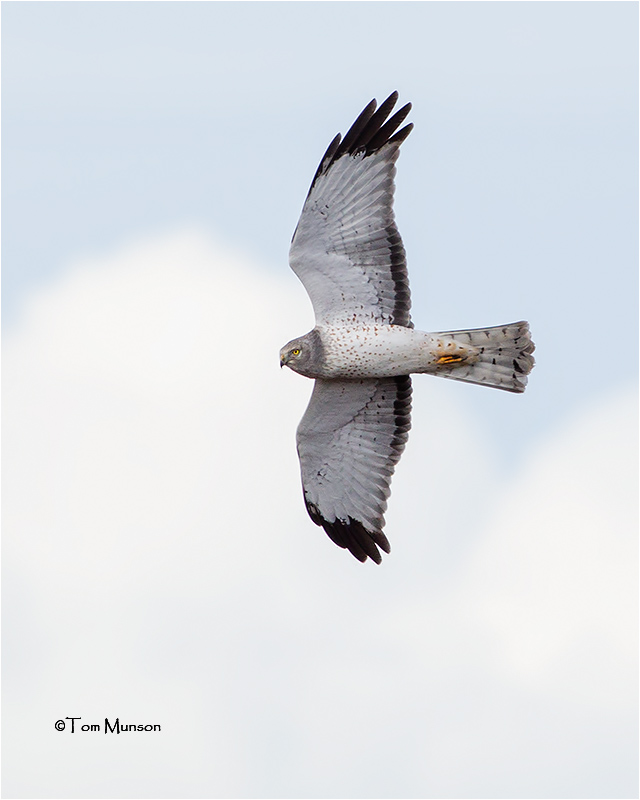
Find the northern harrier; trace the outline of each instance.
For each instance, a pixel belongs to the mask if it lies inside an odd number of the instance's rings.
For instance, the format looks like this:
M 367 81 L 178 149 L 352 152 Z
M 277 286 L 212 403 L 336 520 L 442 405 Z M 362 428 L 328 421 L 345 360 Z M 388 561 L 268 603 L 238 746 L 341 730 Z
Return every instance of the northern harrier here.
M 349 550 L 358 560 L 381 562 L 379 548 L 389 554 L 391 545 L 382 530 L 392 474 L 405 446 L 409 433 L 412 389 L 410 373 L 425 373 L 519 393 L 524 391 L 534 361 L 528 323 L 523 321 L 485 329 L 430 333 L 415 330 L 410 317 L 410 295 L 404 247 L 396 227 L 392 208 L 396 159 L 401 145 L 413 127 L 413 123 L 398 129 L 412 108 L 409 103 L 388 119 L 398 97 L 396 91 L 378 108 L 372 99 L 343 138 L 338 134 L 329 146 L 314 177 L 290 247 L 290 265 L 307 290 L 315 312 L 316 326 L 309 333 L 288 343 L 280 350 L 280 364 L 316 381 L 310 401 L 296 433 L 306 507 L 313 522 L 321 526 L 336 544 Z

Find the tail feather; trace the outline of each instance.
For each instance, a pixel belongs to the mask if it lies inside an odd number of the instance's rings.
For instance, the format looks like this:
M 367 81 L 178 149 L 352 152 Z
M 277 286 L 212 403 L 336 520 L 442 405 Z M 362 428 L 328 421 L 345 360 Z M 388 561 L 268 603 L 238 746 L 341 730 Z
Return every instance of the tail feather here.
M 497 388 L 507 391 L 519 393 L 523 392 L 527 384 L 527 377 L 535 363 L 532 354 L 536 348 L 530 337 L 529 326 L 526 320 L 514 323 L 483 329 L 479 329 L 445 332 L 435 334 L 446 344 L 453 342 L 468 352 L 467 357 L 454 361 L 445 357 L 437 366 L 436 374 L 446 378 Z

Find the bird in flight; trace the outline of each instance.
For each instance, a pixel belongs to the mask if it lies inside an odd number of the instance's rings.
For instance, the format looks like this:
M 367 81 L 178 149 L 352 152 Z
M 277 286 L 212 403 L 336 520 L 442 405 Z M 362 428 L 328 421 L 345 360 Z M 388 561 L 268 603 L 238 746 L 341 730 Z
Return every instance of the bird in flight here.
M 302 282 L 312 301 L 316 325 L 310 332 L 289 342 L 280 350 L 280 364 L 315 380 L 311 399 L 296 433 L 305 504 L 312 521 L 323 528 L 336 545 L 349 550 L 359 560 L 381 562 L 380 550 L 390 553 L 390 544 L 383 530 L 392 474 L 407 442 L 410 425 L 412 387 L 410 373 L 424 373 L 520 393 L 524 391 L 534 362 L 528 322 L 522 321 L 489 328 L 432 333 L 415 330 L 410 315 L 410 296 L 405 251 L 395 223 L 393 208 L 395 165 L 401 144 L 413 129 L 413 123 L 401 127 L 411 108 L 409 103 L 390 116 L 399 96 L 395 91 L 378 107 L 372 99 L 342 139 L 339 133 L 330 144 L 314 176 L 290 247 L 290 266 Z

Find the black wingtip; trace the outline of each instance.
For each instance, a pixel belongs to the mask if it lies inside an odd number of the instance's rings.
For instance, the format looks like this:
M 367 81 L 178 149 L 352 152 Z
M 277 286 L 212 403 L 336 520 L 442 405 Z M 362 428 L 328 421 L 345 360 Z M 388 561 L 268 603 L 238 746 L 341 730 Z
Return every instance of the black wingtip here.
M 314 504 L 306 503 L 307 510 L 314 523 L 322 527 L 333 542 L 340 547 L 349 551 L 359 562 L 364 562 L 369 558 L 377 564 L 381 564 L 382 560 L 378 547 L 385 553 L 390 553 L 390 544 L 383 531 L 371 531 L 365 528 L 361 522 L 350 517 L 346 520 L 336 519 L 330 523 L 324 518 Z
M 359 115 L 342 140 L 339 135 L 335 137 L 322 159 L 311 184 L 312 189 L 319 176 L 327 172 L 335 161 L 347 153 L 351 155 L 364 152 L 366 156 L 372 155 L 388 143 L 399 145 L 406 139 L 413 127 L 413 122 L 396 132 L 413 107 L 408 103 L 387 120 L 398 99 L 398 92 L 394 90 L 378 108 L 375 99 L 371 100 Z
M 409 123 L 401 129 L 393 136 L 389 139 L 389 143 L 394 143 L 401 144 L 408 136 L 414 128 L 414 123 Z
M 395 132 L 408 115 L 412 106 L 408 103 L 386 121 L 367 144 L 366 149 L 368 154 L 376 151 L 386 144 L 397 140 L 397 133 L 394 137 Z M 409 130 L 406 135 L 411 131 Z
M 375 99 L 369 103 L 354 122 L 334 156 L 335 160 L 348 151 L 351 155 L 364 150 L 367 155 L 371 155 L 389 142 L 402 142 L 410 132 L 412 125 L 408 129 L 402 138 L 398 138 L 399 134 L 393 135 L 408 115 L 412 107 L 411 103 L 407 103 L 391 117 L 389 116 L 396 104 L 399 96 L 397 91 L 393 91 L 376 111 L 376 103 Z
M 372 99 L 368 105 L 363 110 L 353 124 L 345 136 L 340 146 L 337 150 L 335 154 L 336 159 L 345 153 L 349 152 L 353 152 L 353 147 L 359 140 L 362 133 L 367 127 L 376 110 L 377 104 L 376 100 Z

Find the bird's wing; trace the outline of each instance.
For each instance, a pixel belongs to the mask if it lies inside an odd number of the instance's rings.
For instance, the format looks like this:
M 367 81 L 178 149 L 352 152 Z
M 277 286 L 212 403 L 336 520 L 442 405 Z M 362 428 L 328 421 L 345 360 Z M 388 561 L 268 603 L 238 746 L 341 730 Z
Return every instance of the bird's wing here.
M 376 110 L 375 99 L 364 109 L 342 141 L 339 133 L 327 150 L 315 175 L 293 238 L 290 253 L 290 265 L 305 286 L 313 305 L 317 324 L 353 321 L 357 319 L 411 327 L 409 287 L 404 246 L 395 224 L 392 206 L 394 189 L 395 164 L 400 146 L 414 125 L 408 124 L 396 133 L 412 107 L 409 103 L 387 120 L 399 96 L 395 92 Z
M 390 545 L 382 530 L 392 474 L 406 443 L 410 426 L 411 398 L 411 380 L 409 376 L 356 380 L 316 380 L 310 402 L 297 430 L 297 442 L 306 507 L 312 520 L 323 528 L 336 544 L 347 549 L 361 562 L 369 557 L 377 563 L 382 562 L 378 547 L 388 554 Z

